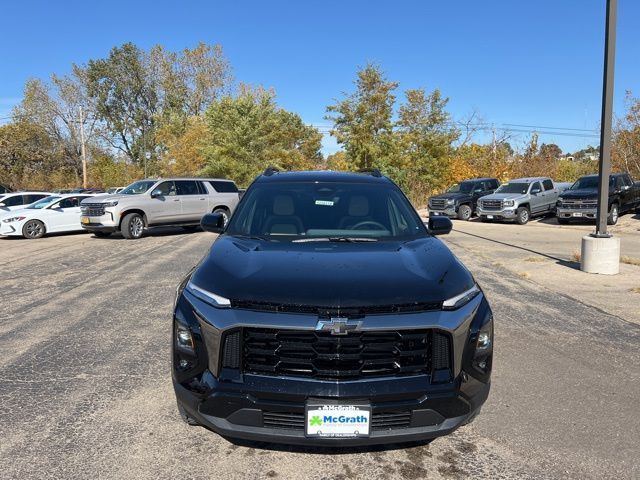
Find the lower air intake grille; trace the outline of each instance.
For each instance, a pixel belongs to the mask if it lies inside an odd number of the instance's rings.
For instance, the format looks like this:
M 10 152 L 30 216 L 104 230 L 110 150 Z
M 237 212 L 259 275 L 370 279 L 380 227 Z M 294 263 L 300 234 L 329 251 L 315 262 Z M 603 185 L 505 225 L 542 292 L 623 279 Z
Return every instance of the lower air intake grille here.
M 273 428 L 295 430 L 303 430 L 305 421 L 303 412 L 263 412 L 263 427 Z M 409 428 L 411 421 L 411 411 L 402 411 L 400 412 L 373 412 L 371 420 L 371 426 L 372 430 L 388 430 L 404 428 Z

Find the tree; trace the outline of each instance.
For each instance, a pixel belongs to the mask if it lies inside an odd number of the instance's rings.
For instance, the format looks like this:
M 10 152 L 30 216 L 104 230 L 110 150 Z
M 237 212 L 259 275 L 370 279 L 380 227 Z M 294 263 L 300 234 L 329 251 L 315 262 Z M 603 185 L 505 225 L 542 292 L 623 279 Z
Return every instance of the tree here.
M 327 119 L 332 120 L 334 124 L 331 134 L 335 136 L 339 144 L 343 145 L 350 161 L 354 162 L 356 168 L 369 168 L 382 166 L 393 157 L 394 145 L 393 124 L 392 117 L 395 97 L 393 93 L 399 83 L 387 81 L 379 67 L 369 64 L 357 72 L 356 91 L 342 100 L 326 108 L 327 112 L 334 115 L 327 115 Z
M 617 170 L 629 172 L 636 179 L 640 178 L 640 98 L 634 98 L 630 92 L 627 92 L 625 103 L 627 110 L 623 117 L 618 121 L 614 133 L 612 148 L 612 167 Z
M 543 157 L 550 160 L 557 159 L 561 157 L 563 153 L 561 148 L 555 144 L 546 144 L 542 143 L 539 154 Z
M 171 123 L 167 121 L 160 125 L 157 132 L 157 140 L 164 148 L 159 166 L 160 174 L 164 176 L 194 176 L 205 166 L 203 151 L 210 133 L 204 116 L 189 116 L 186 120 L 178 119 Z
M 209 134 L 203 153 L 205 165 L 201 173 L 214 176 L 232 176 L 240 185 L 246 185 L 267 166 L 272 165 L 285 169 L 312 169 L 320 160 L 321 135 L 315 128 L 305 125 L 297 114 L 283 110 L 276 105 L 273 92 L 262 89 L 252 89 L 243 86 L 237 96 L 226 95 L 209 106 L 205 116 Z

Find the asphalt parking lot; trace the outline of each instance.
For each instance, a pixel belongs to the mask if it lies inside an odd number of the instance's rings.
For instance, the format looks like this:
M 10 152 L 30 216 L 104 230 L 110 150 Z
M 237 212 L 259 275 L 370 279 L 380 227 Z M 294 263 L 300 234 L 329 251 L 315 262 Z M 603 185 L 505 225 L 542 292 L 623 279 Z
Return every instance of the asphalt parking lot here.
M 238 445 L 202 428 L 183 425 L 177 413 L 170 379 L 169 358 L 170 318 L 176 284 L 205 253 L 215 237 L 211 234 L 168 229 L 131 242 L 120 238 L 98 239 L 86 234 L 59 235 L 38 241 L 0 238 L 2 307 L 0 322 L 0 478 L 18 478 L 284 478 L 334 479 L 425 478 L 640 478 L 638 448 L 640 381 L 640 327 L 620 312 L 598 307 L 569 292 L 559 294 L 553 281 L 546 286 L 510 268 L 509 247 L 495 259 L 477 236 L 500 240 L 502 224 L 456 224 L 456 230 L 446 241 L 473 273 L 492 302 L 496 320 L 496 354 L 491 395 L 478 420 L 450 435 L 427 444 L 358 450 L 310 450 L 263 445 Z M 540 240 L 515 238 L 511 243 L 528 242 L 527 249 L 542 251 L 546 235 Z

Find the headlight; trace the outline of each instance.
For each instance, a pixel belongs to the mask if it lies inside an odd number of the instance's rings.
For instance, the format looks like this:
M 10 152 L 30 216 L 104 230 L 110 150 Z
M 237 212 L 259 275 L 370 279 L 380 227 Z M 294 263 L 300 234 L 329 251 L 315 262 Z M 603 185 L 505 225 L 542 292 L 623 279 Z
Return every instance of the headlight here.
M 18 217 L 14 217 L 8 218 L 3 220 L 4 223 L 10 223 L 23 220 L 27 217 L 21 216 L 16 216 Z
M 483 324 L 478 333 L 476 343 L 473 363 L 474 367 L 485 373 L 491 369 L 493 342 L 493 318 L 489 317 L 487 321 Z
M 192 334 L 190 329 L 183 325 L 176 322 L 176 326 L 175 337 L 176 345 L 179 349 L 194 353 L 194 343 Z
M 509 207 L 513 207 L 515 205 L 515 201 L 513 200 L 504 200 L 503 202 L 503 206 Z
M 185 289 L 195 296 L 204 301 L 216 307 L 223 308 L 230 308 L 230 300 L 226 298 L 201 288 L 192 283 L 192 281 L 189 281 L 186 286 Z
M 448 204 L 446 205 L 453 205 L 455 202 L 455 200 L 451 199 L 447 199 L 446 203 Z
M 118 201 L 116 200 L 111 200 L 113 201 L 103 202 L 103 205 L 106 207 L 113 207 L 118 205 Z
M 463 306 L 468 303 L 474 298 L 481 292 L 478 286 L 474 284 L 474 286 L 466 291 L 465 291 L 460 294 L 455 296 L 448 299 L 443 302 L 443 310 L 454 310 L 459 308 Z

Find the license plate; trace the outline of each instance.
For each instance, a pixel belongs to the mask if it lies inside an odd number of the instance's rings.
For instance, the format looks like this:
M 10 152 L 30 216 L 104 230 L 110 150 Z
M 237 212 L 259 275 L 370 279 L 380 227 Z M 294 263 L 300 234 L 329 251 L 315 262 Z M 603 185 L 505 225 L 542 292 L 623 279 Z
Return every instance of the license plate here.
M 487 215 L 486 218 L 488 219 L 492 219 L 495 217 L 492 215 Z
M 81 223 L 84 224 L 89 224 L 90 222 L 90 221 L 89 217 L 82 217 L 81 219 Z
M 575 212 L 571 215 L 574 217 L 582 217 L 583 215 L 583 213 L 581 212 Z
M 307 405 L 305 415 L 305 435 L 309 437 L 343 438 L 348 437 L 364 437 L 369 436 L 370 428 L 371 408 L 368 406 L 346 405 Z

